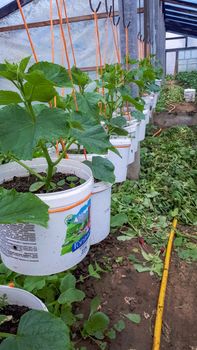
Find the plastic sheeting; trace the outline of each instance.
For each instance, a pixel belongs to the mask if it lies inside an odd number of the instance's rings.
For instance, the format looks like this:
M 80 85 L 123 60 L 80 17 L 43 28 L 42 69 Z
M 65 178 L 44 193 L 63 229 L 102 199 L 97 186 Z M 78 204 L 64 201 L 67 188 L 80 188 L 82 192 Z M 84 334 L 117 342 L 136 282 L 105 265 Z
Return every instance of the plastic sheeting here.
M 71 23 L 71 31 L 77 65 L 79 67 L 92 67 L 96 66 L 96 41 L 95 36 L 94 21 L 83 21 L 85 22 Z M 0 33 L 0 62 L 7 60 L 11 62 L 16 62 L 23 58 L 32 54 L 32 53 L 25 29 L 14 31 Z M 51 62 L 51 36 L 50 27 L 33 28 L 29 30 L 32 38 L 39 61 L 46 60 Z M 34 0 L 33 2 L 23 7 L 23 10 L 27 23 L 49 20 L 50 16 L 50 0 Z M 70 17 L 86 15 L 91 13 L 88 0 L 66 0 L 68 16 Z M 54 26 L 55 46 L 55 63 L 63 64 L 67 68 L 66 58 L 61 38 L 59 25 Z M 111 28 L 110 23 L 108 23 L 108 48 L 106 58 L 106 63 L 112 63 L 117 60 L 114 48 L 113 34 Z M 24 23 L 18 10 L 12 14 L 0 21 L 0 27 L 14 25 Z M 102 19 L 98 21 L 99 25 L 100 40 L 102 56 L 104 58 L 105 54 L 106 40 L 106 19 Z M 71 65 L 73 65 L 73 59 L 69 42 L 68 37 L 67 25 L 64 25 L 64 30 L 69 50 L 69 54 Z M 10 88 L 10 83 L 0 78 L 0 89 L 5 89 Z M 53 0 L 53 19 L 58 19 L 58 17 L 55 0 Z M 105 12 L 104 0 L 99 12 Z M 97 7 L 98 1 L 92 0 L 92 5 Z M 118 0 L 115 1 L 117 11 Z M 33 55 L 30 62 L 34 63 Z M 4 0 L 4 5 L 10 1 Z
M 94 21 L 83 21 L 85 22 L 71 23 L 71 30 L 77 64 L 78 67 L 87 67 L 96 66 L 96 46 Z M 22 58 L 32 54 L 27 35 L 25 30 L 19 30 L 15 31 L 0 33 L 0 59 L 2 63 L 5 59 L 12 62 L 18 61 Z M 51 39 L 50 26 L 32 29 L 29 30 L 34 44 L 37 55 L 39 60 L 46 60 L 51 61 Z M 50 16 L 50 0 L 34 0 L 33 2 L 23 7 L 23 9 L 27 23 L 49 20 Z M 85 15 L 92 13 L 90 9 L 88 0 L 66 0 L 67 8 L 67 12 L 69 17 Z M 55 44 L 55 62 L 58 63 L 63 64 L 67 67 L 64 49 L 63 49 L 59 25 L 54 26 Z M 109 22 L 108 31 L 109 42 L 108 43 L 107 57 L 106 62 L 111 63 L 116 62 L 116 56 L 114 48 L 113 34 Z M 16 12 L 1 20 L 0 27 L 14 25 L 23 23 L 19 11 Z M 99 24 L 100 39 L 102 56 L 103 58 L 106 44 L 106 19 L 98 20 Z M 73 63 L 68 36 L 67 25 L 64 25 L 64 30 L 69 50 L 71 66 Z M 55 0 L 53 0 L 53 19 L 58 19 L 58 17 Z M 104 0 L 99 12 L 105 12 Z M 98 0 L 93 0 L 92 3 L 96 8 Z M 116 11 L 118 7 L 118 0 L 115 0 Z M 8 0 L 4 0 L 4 6 Z M 2 83 L 0 79 L 0 88 Z M 32 58 L 32 64 L 34 61 L 32 56 Z

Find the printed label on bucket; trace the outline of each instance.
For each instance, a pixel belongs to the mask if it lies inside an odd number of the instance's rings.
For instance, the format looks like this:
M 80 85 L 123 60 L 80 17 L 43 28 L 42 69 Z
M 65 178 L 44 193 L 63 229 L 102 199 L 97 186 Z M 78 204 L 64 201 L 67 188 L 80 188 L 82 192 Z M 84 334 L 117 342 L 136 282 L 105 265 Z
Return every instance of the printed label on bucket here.
M 66 217 L 65 220 L 66 226 L 67 224 L 66 236 L 65 240 L 63 246 L 62 244 L 61 256 L 66 254 L 69 253 L 74 252 L 83 246 L 87 241 L 90 235 L 90 210 L 91 200 L 87 200 L 89 201 L 81 208 L 77 214 L 71 214 Z
M 1 227 L 0 241 L 1 253 L 5 255 L 5 256 L 9 258 L 13 258 L 18 260 L 25 261 L 38 262 L 38 256 L 36 243 L 35 226 L 31 224 L 14 224 L 10 225 L 3 224 Z

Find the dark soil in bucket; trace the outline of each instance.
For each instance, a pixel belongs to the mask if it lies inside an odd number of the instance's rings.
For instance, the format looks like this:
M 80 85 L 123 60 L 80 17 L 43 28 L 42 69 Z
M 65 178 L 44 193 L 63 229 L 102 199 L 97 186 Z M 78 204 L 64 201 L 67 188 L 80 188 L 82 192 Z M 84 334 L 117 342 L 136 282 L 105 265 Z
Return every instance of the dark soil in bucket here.
M 49 191 L 51 192 L 55 192 L 64 191 L 78 186 L 82 184 L 85 180 L 81 179 L 75 175 L 69 174 L 63 174 L 58 172 L 53 176 L 52 181 L 52 182 L 56 184 L 58 186 L 53 190 Z M 35 183 L 36 182 L 40 181 L 37 177 L 33 175 L 28 175 L 30 176 L 18 177 L 15 176 L 12 180 L 6 181 L 1 186 L 8 190 L 13 189 L 14 189 L 19 192 L 28 192 L 31 185 Z M 43 186 L 42 188 L 35 192 L 33 193 L 43 194 L 41 193 L 46 193 L 46 192 Z M 44 172 L 39 175 L 45 176 Z
M 125 321 L 126 327 L 122 332 L 118 333 L 116 339 L 111 341 L 107 341 L 107 350 L 152 350 L 153 336 L 156 311 L 161 279 L 146 272 L 142 273 L 138 273 L 128 258 L 134 248 L 141 247 L 137 239 L 125 242 L 119 242 L 115 236 L 111 235 L 105 241 L 92 247 L 89 254 L 84 261 L 80 264 L 75 272 L 76 276 L 87 276 L 87 271 L 88 265 L 96 262 L 107 272 L 102 274 L 101 279 L 86 279 L 80 286 L 86 294 L 86 299 L 76 312 L 83 313 L 87 318 L 89 313 L 90 302 L 93 297 L 98 296 L 101 298 L 101 311 L 105 312 L 110 318 L 111 327 L 121 319 Z M 176 253 L 173 253 L 170 268 L 169 278 L 166 296 L 165 309 L 163 321 L 163 329 L 161 343 L 161 350 L 197 350 L 197 305 L 196 301 L 197 293 L 196 289 L 197 285 L 196 263 L 189 264 L 178 258 Z M 123 314 L 134 313 L 141 315 L 141 323 L 135 324 L 125 318 Z M 98 346 L 90 340 L 79 341 L 79 349 L 83 346 L 90 350 L 98 350 Z M 151 247 L 146 245 L 147 251 L 151 252 Z
M 20 319 L 25 313 L 29 311 L 29 308 L 24 306 L 12 305 L 7 305 L 0 310 L 0 315 L 10 316 L 10 320 L 5 322 L 4 323 L 0 325 L 0 332 L 15 334 L 17 333 L 18 326 L 20 321 Z M 3 340 L 4 339 L 0 339 L 0 344 Z

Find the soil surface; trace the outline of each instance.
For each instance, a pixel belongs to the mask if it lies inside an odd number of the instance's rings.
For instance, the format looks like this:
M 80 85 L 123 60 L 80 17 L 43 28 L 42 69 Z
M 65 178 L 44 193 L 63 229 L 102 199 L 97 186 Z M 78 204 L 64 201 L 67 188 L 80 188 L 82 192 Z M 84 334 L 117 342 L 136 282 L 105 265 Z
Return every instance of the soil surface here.
M 195 103 L 191 103 L 183 102 L 185 103 L 180 103 L 171 105 L 169 109 L 169 112 L 176 114 L 183 113 L 187 113 L 185 114 L 191 115 L 195 113 L 197 113 L 197 104 Z
M 80 264 L 76 274 L 87 274 L 87 266 L 96 261 L 101 267 L 111 266 L 111 271 L 103 274 L 101 279 L 86 279 L 80 287 L 85 291 L 87 297 L 83 305 L 78 311 L 83 313 L 88 317 L 90 300 L 97 295 L 101 298 L 101 310 L 107 313 L 110 318 L 112 326 L 122 318 L 126 324 L 126 329 L 117 335 L 116 340 L 109 342 L 107 350 L 151 350 L 152 348 L 155 317 L 158 297 L 160 286 L 160 280 L 156 276 L 152 276 L 148 273 L 138 273 L 134 268 L 128 257 L 136 247 L 141 248 L 137 239 L 125 242 L 120 242 L 112 235 L 102 243 L 91 248 L 90 252 L 86 259 Z M 196 304 L 197 293 L 196 289 L 197 283 L 196 264 L 189 264 L 177 258 L 177 255 L 173 252 L 168 283 L 163 324 L 163 331 L 161 345 L 161 350 L 197 350 L 197 302 Z M 125 318 L 123 314 L 133 313 L 140 314 L 141 320 L 140 324 L 135 324 Z M 98 350 L 98 346 L 89 340 L 80 342 L 79 346 L 86 346 L 88 350 Z M 151 248 L 146 245 L 146 250 L 151 252 Z
M 166 112 L 163 112 L 159 113 L 154 113 L 153 120 L 154 125 L 156 125 L 161 128 L 163 129 L 176 126 L 196 126 L 197 124 L 197 113 L 190 115 L 185 113 L 181 113 L 175 114 Z
M 8 305 L 6 306 L 0 310 L 0 315 L 4 315 L 12 317 L 11 318 L 11 320 L 0 325 L 0 332 L 10 333 L 12 334 L 16 334 L 17 332 L 18 327 L 20 319 L 25 313 L 29 311 L 29 308 L 28 308 L 24 306 L 12 305 Z M 0 338 L 0 344 L 2 340 Z
M 35 183 L 36 182 L 40 181 L 37 177 L 33 175 L 28 175 L 30 176 L 19 177 L 15 177 L 11 180 L 4 182 L 1 186 L 8 190 L 13 189 L 14 189 L 19 192 L 28 192 L 31 185 Z M 82 181 L 79 177 L 75 176 L 76 175 L 68 174 L 68 175 L 60 173 L 57 173 L 53 176 L 52 181 L 53 183 L 58 184 L 59 181 L 65 180 L 65 183 L 58 186 L 53 190 L 49 191 L 52 192 L 57 192 L 67 190 L 77 186 L 81 185 Z M 37 191 L 33 193 L 40 193 L 38 194 L 46 193 L 45 189 L 43 188 L 42 188 Z M 42 176 L 46 176 L 46 174 L 42 173 L 39 174 Z

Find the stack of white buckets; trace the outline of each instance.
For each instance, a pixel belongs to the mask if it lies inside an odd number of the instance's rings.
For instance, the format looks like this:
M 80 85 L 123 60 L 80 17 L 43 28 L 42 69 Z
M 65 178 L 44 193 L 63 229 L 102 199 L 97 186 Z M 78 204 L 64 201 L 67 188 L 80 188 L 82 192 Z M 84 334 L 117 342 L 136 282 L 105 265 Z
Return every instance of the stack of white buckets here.
M 0 246 L 1 244 L 1 257 L 6 266 L 12 270 L 21 274 L 37 276 L 42 275 L 48 275 L 64 271 L 72 267 L 82 261 L 87 254 L 91 245 L 97 244 L 106 238 L 110 231 L 111 188 L 111 184 L 100 182 L 95 183 L 90 168 L 86 165 L 82 163 L 85 157 L 78 155 L 70 155 L 70 159 L 61 162 L 57 170 L 66 174 L 74 174 L 85 180 L 83 184 L 75 188 L 60 192 L 45 194 L 40 194 L 37 196 L 49 206 L 49 223 L 47 229 L 37 225 L 24 224 L 10 225 L 1 225 Z M 120 183 L 126 180 L 128 165 L 134 162 L 139 142 L 145 138 L 146 126 L 149 122 L 154 104 L 158 96 L 150 95 L 145 98 L 144 120 L 128 120 L 128 114 L 124 114 L 127 121 L 126 131 L 128 131 L 128 136 L 124 137 L 112 137 L 111 142 L 118 151 L 120 156 L 111 151 L 105 156 L 114 164 L 115 170 L 116 183 Z M 13 178 L 13 176 L 24 176 L 27 174 L 26 170 L 19 165 L 14 163 L 9 163 L 1 166 L 0 183 Z M 46 159 L 39 158 L 32 161 L 26 161 L 27 165 L 40 172 L 45 171 L 46 167 Z

